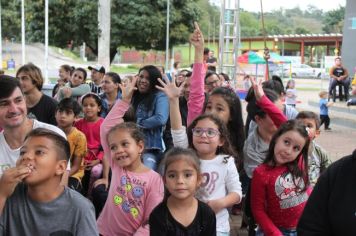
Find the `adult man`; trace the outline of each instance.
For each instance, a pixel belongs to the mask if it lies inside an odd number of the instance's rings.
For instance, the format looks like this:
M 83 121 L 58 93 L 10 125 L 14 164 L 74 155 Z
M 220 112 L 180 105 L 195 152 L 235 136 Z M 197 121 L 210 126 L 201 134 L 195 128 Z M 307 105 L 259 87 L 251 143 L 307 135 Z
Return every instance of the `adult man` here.
M 31 63 L 24 65 L 17 70 L 16 77 L 19 79 L 22 91 L 24 93 L 29 117 L 48 124 L 56 125 L 55 110 L 58 102 L 51 97 L 44 94 L 41 91 L 43 84 L 43 79 L 41 71 L 38 67 Z
M 210 50 L 212 51 L 209 51 L 209 58 L 207 60 L 208 70 L 210 70 L 216 72 L 217 60 L 216 56 L 215 58 L 214 55 L 214 51 Z
M 345 99 L 347 102 L 348 98 L 348 93 L 350 82 L 349 78 L 349 74 L 346 68 L 342 66 L 342 62 L 340 57 L 336 57 L 338 58 L 335 58 L 335 64 L 330 70 L 330 75 L 331 79 L 329 89 L 329 94 L 334 96 L 333 97 L 333 101 L 335 102 L 336 98 L 335 94 L 333 94 L 333 92 L 336 86 L 340 84 L 344 86 Z M 341 92 L 341 90 L 339 90 L 339 95 Z M 342 101 L 342 98 L 340 98 L 340 101 Z
M 31 130 L 40 127 L 49 129 L 61 135 L 66 138 L 66 134 L 58 128 L 52 125 L 46 124 L 27 117 L 27 109 L 24 95 L 21 89 L 19 81 L 15 78 L 4 75 L 0 75 L 0 126 L 3 130 L 0 134 L 0 177 L 4 171 L 11 167 L 15 167 L 18 158 L 20 153 L 20 149 L 22 146 L 26 136 Z
M 91 72 L 91 78 L 93 80 L 89 83 L 91 90 L 91 92 L 98 94 L 100 94 L 102 89 L 101 87 L 101 83 L 103 78 L 105 74 L 105 68 L 101 65 L 98 64 L 94 66 L 88 66 L 88 68 Z
M 204 82 L 205 82 L 205 92 L 209 94 L 211 93 L 214 88 L 221 87 L 223 84 L 221 80 L 220 79 L 219 75 L 212 71 L 207 71 Z

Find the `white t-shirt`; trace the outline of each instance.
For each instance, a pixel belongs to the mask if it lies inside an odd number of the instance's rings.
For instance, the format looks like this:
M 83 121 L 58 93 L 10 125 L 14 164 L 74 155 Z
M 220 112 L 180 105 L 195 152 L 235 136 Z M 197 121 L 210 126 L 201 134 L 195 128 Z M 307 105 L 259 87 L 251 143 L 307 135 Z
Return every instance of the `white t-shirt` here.
M 0 177 L 6 169 L 16 166 L 16 162 L 19 156 L 21 147 L 20 147 L 16 149 L 11 149 L 6 140 L 3 133 L 5 131 L 1 131 L 0 136 Z M 35 120 L 33 120 L 33 129 L 40 128 L 45 128 L 53 131 L 66 138 L 67 139 L 65 134 L 62 130 L 55 126 L 48 124 Z M 70 171 L 70 163 L 68 163 L 67 170 L 69 169 Z
M 202 180 L 201 189 L 197 197 L 201 200 L 205 202 L 211 200 L 219 199 L 224 197 L 228 194 L 232 192 L 237 193 L 242 199 L 242 192 L 241 183 L 239 179 L 239 175 L 236 168 L 233 157 L 229 157 L 226 155 L 217 155 L 214 159 L 210 160 L 206 160 L 200 159 L 201 164 L 200 167 L 203 176 Z M 230 232 L 229 218 L 229 214 L 226 208 L 216 214 L 216 228 L 218 232 Z

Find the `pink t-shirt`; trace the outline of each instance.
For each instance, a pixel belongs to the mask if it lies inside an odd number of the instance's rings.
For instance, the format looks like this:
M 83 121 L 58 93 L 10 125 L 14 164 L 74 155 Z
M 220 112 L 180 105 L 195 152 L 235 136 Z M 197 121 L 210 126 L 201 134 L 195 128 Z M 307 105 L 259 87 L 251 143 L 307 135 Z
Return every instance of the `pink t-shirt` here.
M 108 198 L 101 214 L 97 222 L 100 234 L 105 236 L 118 235 L 123 236 L 142 235 L 149 236 L 149 227 L 148 222 L 149 216 L 153 209 L 163 200 L 164 190 L 163 181 L 159 174 L 151 170 L 143 173 L 135 173 L 127 171 L 118 166 L 113 163 L 112 170 L 112 178 Z
M 101 149 L 100 131 L 100 127 L 104 120 L 104 119 L 100 117 L 96 122 L 89 122 L 84 119 L 80 119 L 75 123 L 75 127 L 79 130 L 84 133 L 87 139 L 87 140 L 88 153 L 84 160 L 92 160 L 97 159 L 102 160 L 103 156 L 103 152 Z

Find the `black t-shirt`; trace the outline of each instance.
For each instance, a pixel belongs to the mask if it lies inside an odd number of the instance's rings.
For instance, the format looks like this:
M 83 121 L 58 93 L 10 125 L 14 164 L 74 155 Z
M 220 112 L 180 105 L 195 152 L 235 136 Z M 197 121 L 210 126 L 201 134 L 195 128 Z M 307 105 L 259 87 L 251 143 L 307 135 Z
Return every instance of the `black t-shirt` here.
M 217 58 L 213 57 L 212 58 L 208 58 L 207 61 L 207 63 L 213 63 L 217 62 Z M 208 70 L 214 71 L 215 72 L 216 71 L 216 67 L 214 66 L 208 66 Z
M 57 105 L 57 101 L 54 99 L 44 94 L 43 94 L 41 98 L 37 104 L 31 108 L 28 108 L 28 117 L 48 124 L 57 125 L 55 117 L 55 112 Z
M 174 219 L 169 210 L 167 206 L 167 202 L 164 201 L 158 205 L 152 212 L 149 219 L 150 231 L 150 235 L 169 236 L 216 236 L 216 219 L 215 214 L 210 207 L 206 204 L 198 200 L 198 207 L 196 215 L 194 219 L 190 225 L 186 227 L 181 224 Z
M 345 75 L 345 71 L 343 67 L 335 67 L 333 70 L 332 74 L 336 76 L 337 77 L 339 77 Z

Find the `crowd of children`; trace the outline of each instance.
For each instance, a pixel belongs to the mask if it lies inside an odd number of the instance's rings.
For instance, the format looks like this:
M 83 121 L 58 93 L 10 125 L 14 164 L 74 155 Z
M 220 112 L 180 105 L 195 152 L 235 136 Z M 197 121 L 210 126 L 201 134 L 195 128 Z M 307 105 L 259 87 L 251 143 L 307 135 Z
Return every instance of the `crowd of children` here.
M 114 236 L 175 235 L 228 236 L 231 230 L 229 219 L 230 209 L 242 202 L 244 210 L 250 209 L 249 224 L 251 235 L 297 235 L 299 220 L 313 188 L 318 189 L 318 179 L 331 163 L 326 151 L 315 143 L 322 124 L 329 131 L 328 107 L 333 104 L 327 101 L 328 92 L 320 92 L 320 117 L 315 112 L 295 110 L 297 93 L 294 80 L 288 81 L 285 91 L 282 82 L 278 77 L 259 85 L 253 77 L 246 77 L 245 81 L 249 88 L 247 100 L 248 123 L 244 124 L 241 100 L 233 89 L 224 82 L 227 75 L 220 76 L 215 72 L 206 70 L 207 66 L 204 56 L 204 36 L 195 22 L 195 29 L 189 41 L 196 48 L 192 73 L 188 71 L 183 75 L 178 72 L 170 79 L 152 65 L 142 67 L 136 76 L 121 79 L 117 73 L 106 72 L 102 66 L 88 67 L 95 76 L 95 86 L 85 83 L 87 75 L 85 69 L 63 65 L 60 69 L 60 77 L 53 96 L 56 100 L 55 117 L 57 128 L 27 117 L 25 85 L 30 88 L 34 80 L 21 73 L 22 84 L 13 77 L 1 75 L 0 84 L 0 125 L 3 130 L 0 135 L 0 235 L 93 235 Z

